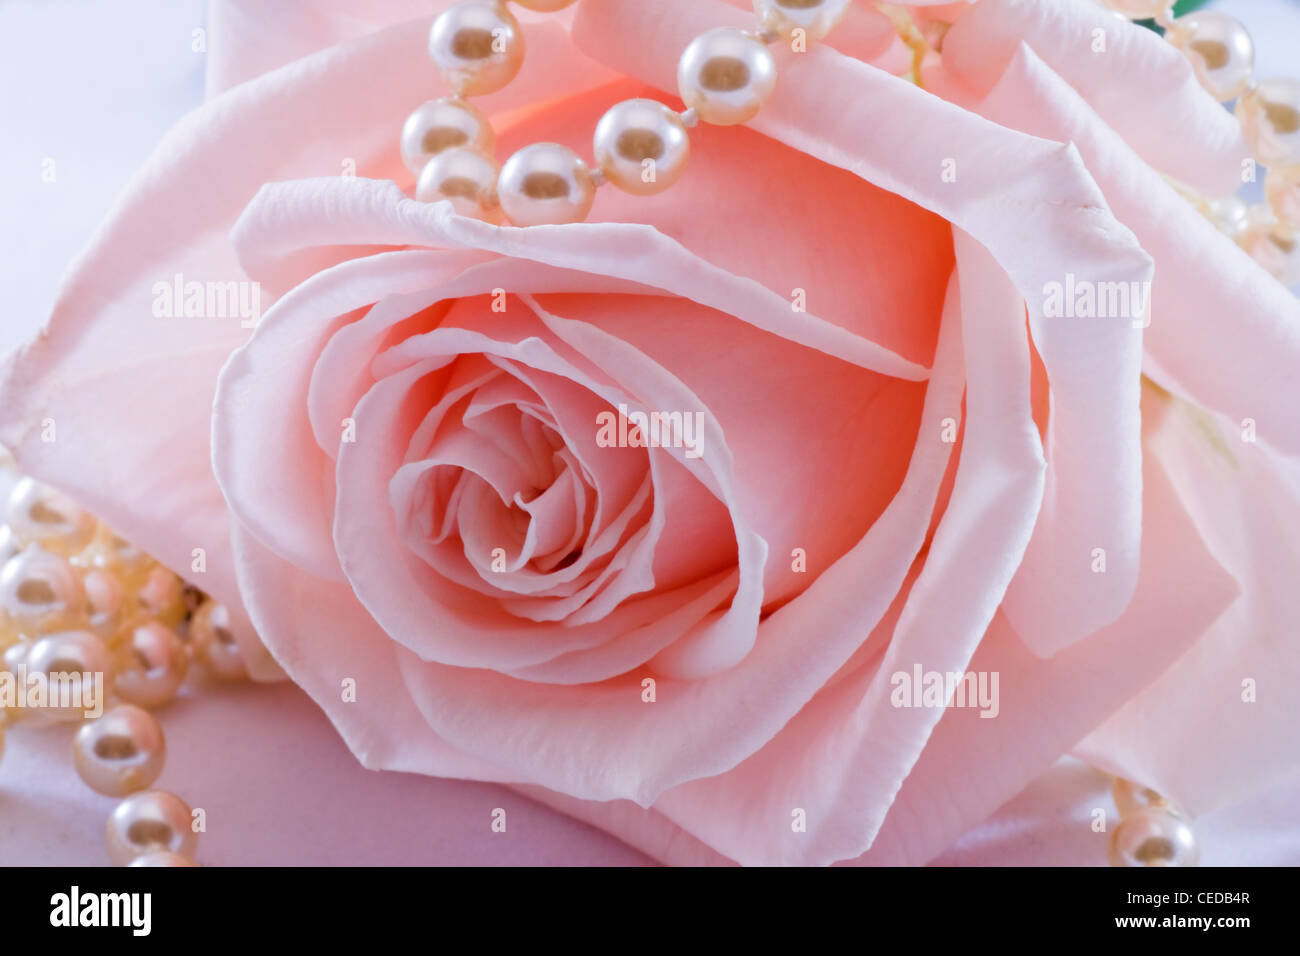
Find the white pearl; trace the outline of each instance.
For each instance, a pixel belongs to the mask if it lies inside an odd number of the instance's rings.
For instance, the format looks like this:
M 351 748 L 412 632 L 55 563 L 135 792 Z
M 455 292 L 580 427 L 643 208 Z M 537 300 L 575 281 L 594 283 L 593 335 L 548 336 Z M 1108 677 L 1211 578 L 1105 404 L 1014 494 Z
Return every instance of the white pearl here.
M 605 113 L 597 125 L 594 137 L 594 154 L 596 162 L 608 181 L 620 189 L 638 195 L 649 195 L 665 190 L 679 179 L 685 168 L 690 150 L 689 136 L 679 114 L 663 104 L 651 99 L 633 99 L 617 104 Z
M 168 792 L 155 790 L 134 794 L 121 802 L 109 817 L 106 834 L 109 854 L 115 865 L 125 866 L 144 855 L 164 850 L 192 860 L 197 844 L 197 834 L 193 832 L 191 810 L 180 798 Z
M 1250 256 L 1285 286 L 1300 284 L 1300 231 L 1277 222 L 1249 229 L 1240 243 Z
M 247 672 L 241 652 L 230 628 L 229 612 L 222 604 L 208 599 L 195 613 L 190 623 L 190 640 L 195 653 L 213 676 L 223 680 L 241 680 L 247 678 Z
M 0 607 L 19 631 L 29 636 L 54 629 L 69 628 L 78 623 L 86 608 L 86 597 L 81 581 L 67 560 L 34 544 L 11 558 L 0 571 Z
M 1186 819 L 1176 812 L 1164 807 L 1152 806 L 1136 810 L 1119 822 L 1111 835 L 1108 852 L 1109 861 L 1112 866 L 1134 867 L 1181 866 L 1195 866 L 1198 858 L 1198 849 L 1194 832 Z
M 1168 13 L 1174 4 L 1174 0 L 1102 0 L 1103 4 L 1128 18 L 1137 20 L 1160 17 Z
M 1290 78 L 1272 78 L 1261 82 L 1252 90 L 1241 96 L 1236 105 L 1236 113 L 1246 138 L 1259 161 L 1267 167 L 1300 165 L 1300 81 Z
M 0 527 L 0 568 L 10 559 L 22 550 L 22 546 L 16 538 L 10 526 L 3 523 Z
M 100 693 L 105 696 L 110 692 L 113 673 L 111 654 L 103 641 L 89 631 L 65 631 L 48 635 L 33 642 L 25 658 L 28 675 L 38 672 L 51 678 L 47 703 L 43 711 L 51 719 L 61 721 L 75 721 L 83 719 L 87 711 L 102 707 L 106 701 L 95 696 Z M 58 704 L 61 698 L 66 706 Z M 96 687 L 96 674 L 100 680 Z
M 464 0 L 447 9 L 434 20 L 429 37 L 429 54 L 451 88 L 460 96 L 481 95 L 499 90 L 516 77 L 523 63 L 525 51 L 524 35 L 518 22 L 502 3 L 495 0 Z
M 446 150 L 461 147 L 489 155 L 493 152 L 495 139 L 491 125 L 482 112 L 466 101 L 455 97 L 427 101 L 411 113 L 403 126 L 400 143 L 403 160 L 409 170 L 418 177 L 432 157 Z
M 1247 227 L 1248 211 L 1247 204 L 1235 194 L 1208 202 L 1210 215 L 1217 227 L 1231 238 L 1237 240 L 1243 235 Z
M 502 167 L 497 188 L 500 205 L 512 224 L 519 227 L 539 225 L 576 223 L 585 219 L 594 201 L 596 186 L 588 167 L 572 149 L 555 143 L 538 143 L 524 147 L 511 156 Z
M 126 865 L 130 867 L 194 867 L 198 864 L 178 854 L 168 851 L 160 850 L 147 853 L 136 858 Z
M 1288 168 L 1269 168 L 1265 183 L 1265 194 L 1272 211 L 1279 221 L 1294 228 L 1300 228 L 1300 167 Z
M 1249 88 L 1254 71 L 1254 46 L 1249 32 L 1236 18 L 1217 11 L 1203 11 L 1186 15 L 1175 20 L 1166 31 L 1166 39 L 1187 56 L 1202 85 L 1220 102 L 1237 98 Z
M 1154 806 L 1167 807 L 1171 806 L 1170 802 L 1158 792 L 1128 779 L 1117 777 L 1112 786 L 1112 796 L 1121 816 L 1127 816 L 1139 810 Z
M 679 60 L 677 77 L 680 94 L 687 107 L 696 110 L 703 121 L 717 125 L 734 125 L 746 122 L 755 116 L 774 90 L 776 82 L 776 63 L 767 47 L 753 35 L 734 28 L 718 28 L 702 34 L 689 44 Z
M 492 219 L 496 211 L 496 185 L 499 172 L 498 164 L 491 158 L 467 148 L 447 149 L 428 161 L 420 175 L 417 183 L 416 198 L 424 203 L 447 199 L 459 215 L 477 219 Z
M 537 12 L 555 12 L 565 8 L 573 4 L 576 0 L 511 0 L 518 5 Z
M 7 520 L 16 540 L 21 544 L 38 543 L 48 550 L 67 556 L 81 550 L 93 537 L 97 524 L 94 518 L 65 495 L 30 478 L 23 478 L 13 486 L 7 504 Z
M 147 708 L 158 707 L 172 700 L 183 684 L 188 671 L 189 657 L 185 644 L 173 630 L 155 622 L 148 622 L 133 629 L 129 638 L 117 651 L 114 686 L 117 696 L 130 703 Z
M 753 6 L 763 28 L 789 39 L 796 29 L 803 30 L 807 41 L 817 41 L 822 39 L 841 22 L 851 4 L 851 0 L 753 0 Z
M 74 739 L 73 751 L 75 767 L 82 780 L 95 791 L 110 796 L 120 797 L 147 788 L 157 779 L 164 765 L 166 747 L 162 729 L 158 722 L 149 712 L 130 704 L 121 704 L 107 711 L 100 717 L 83 725 Z

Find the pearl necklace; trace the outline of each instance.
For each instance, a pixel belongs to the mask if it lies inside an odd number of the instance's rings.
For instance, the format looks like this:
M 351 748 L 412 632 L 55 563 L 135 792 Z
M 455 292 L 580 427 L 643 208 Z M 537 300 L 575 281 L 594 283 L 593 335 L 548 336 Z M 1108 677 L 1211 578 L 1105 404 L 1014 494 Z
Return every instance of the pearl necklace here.
M 147 789 L 158 779 L 165 762 L 165 736 L 152 710 L 166 705 L 180 693 L 194 658 L 211 675 L 228 681 L 246 678 L 244 664 L 230 632 L 226 610 L 117 535 L 61 493 L 19 476 L 10 493 L 0 534 L 0 649 L 0 759 L 3 755 L 6 725 L 82 722 L 73 742 L 73 763 L 78 776 L 97 793 L 124 798 L 107 819 L 106 837 L 109 857 L 120 866 L 191 866 L 202 825 L 188 805 L 172 792 Z M 0 469 L 13 471 L 7 453 Z

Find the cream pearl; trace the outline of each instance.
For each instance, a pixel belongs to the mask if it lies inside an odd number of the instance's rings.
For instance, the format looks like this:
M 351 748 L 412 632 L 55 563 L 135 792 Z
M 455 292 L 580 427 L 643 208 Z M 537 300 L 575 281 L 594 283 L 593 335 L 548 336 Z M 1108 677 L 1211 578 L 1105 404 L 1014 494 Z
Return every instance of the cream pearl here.
M 546 13 L 559 11 L 573 4 L 577 0 L 513 0 L 511 1 L 522 7 L 538 12 Z
M 101 569 L 117 575 L 128 590 L 136 590 L 143 585 L 155 562 L 148 554 L 121 538 L 106 525 L 101 523 L 94 538 L 85 550 L 75 558 L 75 563 L 84 567 Z
M 1120 821 L 1111 834 L 1108 850 L 1109 863 L 1113 866 L 1135 867 L 1180 866 L 1195 866 L 1198 858 L 1198 849 L 1194 833 L 1190 824 L 1183 816 L 1166 807 L 1150 806 L 1135 811 Z
M 66 556 L 80 551 L 93 537 L 97 524 L 94 518 L 65 495 L 30 478 L 23 478 L 13 486 L 7 504 L 7 520 L 15 538 L 21 544 L 38 543 L 48 550 Z
M 126 865 L 129 867 L 197 867 L 197 863 L 178 854 L 166 850 L 147 853 L 133 860 Z
M 134 628 L 126 642 L 117 652 L 114 687 L 118 697 L 129 703 L 148 708 L 158 707 L 172 700 L 184 682 L 189 666 L 189 656 L 184 643 L 174 631 L 156 622 L 149 622 Z
M 1273 213 L 1280 222 L 1294 228 L 1300 228 L 1300 167 L 1269 169 L 1265 182 L 1265 195 Z
M 163 850 L 192 860 L 197 844 L 197 834 L 193 832 L 191 808 L 178 797 L 168 792 L 155 790 L 134 794 L 122 801 L 109 817 L 106 834 L 109 856 L 116 865 L 125 866 L 142 856 Z
M 1284 285 L 1289 286 L 1300 284 L 1300 231 L 1275 221 L 1272 225 L 1250 229 L 1242 239 L 1241 244 L 1251 257 Z
M 1128 18 L 1135 20 L 1153 18 L 1159 18 L 1167 14 L 1174 4 L 1175 0 L 1102 0 L 1104 5 Z
M 1127 816 L 1141 809 L 1152 807 L 1171 807 L 1171 802 L 1158 792 L 1127 779 L 1117 777 L 1112 786 L 1112 796 L 1121 816 Z
M 523 63 L 525 52 L 524 35 L 518 22 L 499 0 L 464 0 L 444 10 L 433 22 L 429 39 L 429 55 L 440 70 L 449 86 L 460 96 L 481 95 L 499 90 L 516 77 Z
M 817 41 L 822 39 L 841 22 L 851 4 L 851 0 L 753 0 L 753 6 L 763 28 L 788 39 L 793 35 L 795 30 L 802 30 L 807 40 Z
M 11 558 L 0 571 L 0 607 L 9 617 L 14 627 L 29 636 L 54 629 L 72 628 L 80 621 L 86 609 L 86 597 L 81 581 L 67 560 L 34 544 Z
M 1254 72 L 1254 46 L 1249 31 L 1235 18 L 1217 11 L 1203 11 L 1179 17 L 1166 30 L 1165 38 L 1187 56 L 1202 85 L 1220 102 L 1237 98 L 1249 88 Z
M 120 797 L 147 788 L 157 779 L 164 765 L 166 748 L 162 729 L 158 722 L 149 712 L 131 704 L 123 704 L 106 711 L 100 718 L 82 725 L 73 741 L 74 765 L 82 780 L 95 791 L 110 796 Z
M 416 198 L 424 203 L 448 199 L 457 213 L 467 217 L 486 220 L 494 217 L 496 212 L 496 188 L 499 166 L 492 158 L 466 148 L 456 148 L 446 150 L 429 160 L 420 174 L 417 185 Z
M 1300 81 L 1290 78 L 1272 78 L 1261 82 L 1254 88 L 1240 97 L 1236 106 L 1236 113 L 1247 141 L 1259 161 L 1267 167 L 1283 167 L 1300 165 Z
M 746 122 L 757 114 L 775 88 L 777 72 L 774 58 L 765 45 L 753 35 L 734 28 L 717 28 L 700 35 L 687 46 L 679 61 L 677 77 L 680 94 L 687 107 L 695 110 L 703 121 L 717 125 L 734 125 Z
M 619 103 L 606 112 L 597 125 L 594 137 L 594 154 L 596 163 L 610 183 L 627 192 L 639 195 L 649 195 L 663 191 L 677 181 L 684 171 L 690 150 L 689 137 L 679 113 L 652 99 L 633 99 Z
M 166 626 L 178 626 L 184 619 L 187 612 L 184 591 L 184 582 L 174 573 L 162 565 L 154 565 L 149 571 L 139 590 L 138 595 L 140 605 Z
M 113 673 L 111 654 L 101 639 L 89 631 L 65 631 L 48 635 L 33 642 L 26 656 L 25 663 L 28 675 L 38 672 L 49 678 L 48 698 L 42 712 L 52 719 L 62 721 L 77 721 L 106 703 L 99 694 L 106 696 L 111 688 Z
M 209 599 L 195 613 L 190 623 L 190 637 L 193 650 L 212 675 L 223 680 L 242 680 L 248 676 L 241 652 L 230 629 L 229 613 L 225 606 Z
M 500 205 L 512 224 L 519 227 L 580 222 L 586 218 L 594 201 L 596 185 L 587 166 L 573 150 L 556 143 L 538 143 L 524 147 L 512 155 L 502 167 L 497 188 Z
M 127 609 L 126 592 L 121 580 L 115 575 L 101 568 L 92 568 L 84 574 L 82 581 L 87 599 L 89 628 L 107 641 L 111 641 L 121 624 Z
M 413 111 L 403 126 L 400 143 L 403 161 L 412 173 L 419 176 L 431 158 L 449 149 L 465 148 L 489 155 L 493 152 L 495 140 L 494 132 L 484 114 L 465 100 L 453 97 L 428 101 Z

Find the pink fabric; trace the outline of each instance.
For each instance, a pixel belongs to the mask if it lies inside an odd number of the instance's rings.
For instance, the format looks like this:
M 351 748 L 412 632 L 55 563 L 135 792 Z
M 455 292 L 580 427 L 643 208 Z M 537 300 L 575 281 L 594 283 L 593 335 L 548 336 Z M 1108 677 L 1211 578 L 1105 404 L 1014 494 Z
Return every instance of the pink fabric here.
M 1186 209 L 1152 169 L 1217 186 L 1240 150 L 1220 112 L 1155 36 L 1115 21 L 1106 83 L 1087 61 L 1091 8 L 1077 0 L 1051 0 L 1031 15 L 1009 0 L 937 13 L 956 18 L 933 76 L 950 103 L 870 65 L 892 47 L 870 14 L 840 45 L 782 57 L 779 90 L 751 129 L 697 129 L 689 173 L 669 194 L 643 201 L 603 189 L 588 224 L 519 230 L 476 223 L 410 199 L 394 142 L 404 113 L 436 90 L 421 52 L 430 11 L 338 0 L 327 5 L 218 3 L 213 28 L 251 41 L 214 46 L 209 102 L 163 142 L 66 284 L 46 331 L 5 364 L 0 390 L 0 435 L 28 470 L 72 492 L 118 529 L 180 571 L 204 548 L 208 589 L 230 605 L 256 675 L 287 674 L 316 700 L 364 766 L 507 783 L 609 830 L 668 863 L 924 863 L 1073 748 L 1204 811 L 1297 769 L 1279 729 L 1294 724 L 1295 699 L 1275 693 L 1191 741 L 1176 735 L 1197 700 L 1238 692 L 1242 677 L 1295 671 L 1289 562 L 1267 521 L 1296 519 L 1295 300 Z M 746 10 L 714 0 L 603 0 L 560 18 L 529 18 L 526 74 L 483 106 L 495 117 L 502 154 L 541 138 L 585 146 L 598 116 L 617 100 L 672 90 L 676 54 L 701 28 L 750 21 Z M 257 280 L 270 308 L 250 336 L 236 319 L 154 318 L 151 290 L 180 272 L 187 280 Z M 1000 713 L 891 706 L 890 676 L 921 662 L 926 670 L 998 672 Z M 1155 282 L 1150 322 L 1050 317 L 1044 290 L 1070 273 L 1102 282 Z M 619 406 L 700 413 L 703 450 L 598 447 L 595 415 Z M 1247 301 L 1250 317 L 1229 334 L 1222 310 Z M 1259 444 L 1234 436 L 1241 415 L 1259 423 Z M 44 418 L 76 441 L 41 442 Z M 1135 102 L 1138 82 L 1160 95 Z

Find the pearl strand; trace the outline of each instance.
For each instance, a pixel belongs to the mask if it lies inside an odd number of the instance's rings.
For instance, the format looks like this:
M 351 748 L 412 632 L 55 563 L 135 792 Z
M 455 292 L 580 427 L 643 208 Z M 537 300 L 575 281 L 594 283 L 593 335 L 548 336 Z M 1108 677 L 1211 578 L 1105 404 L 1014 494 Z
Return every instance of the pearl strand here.
M 426 202 L 448 200 L 459 214 L 492 222 L 504 219 L 516 226 L 567 224 L 586 220 L 599 187 L 607 183 L 633 195 L 646 196 L 665 191 L 681 177 L 691 152 L 688 130 L 701 121 L 714 125 L 738 125 L 755 117 L 775 89 L 778 70 L 768 45 L 798 36 L 805 41 L 822 40 L 843 18 L 852 0 L 753 0 L 759 28 L 753 32 L 727 27 L 708 30 L 688 44 L 679 61 L 676 79 L 685 108 L 681 113 L 653 99 L 637 98 L 614 105 L 598 122 L 593 139 L 594 168 L 573 150 L 558 143 L 533 143 L 517 151 L 498 167 L 492 155 L 494 140 L 489 122 L 463 97 L 498 90 L 514 78 L 523 62 L 524 36 L 503 0 L 465 0 L 436 17 L 430 35 L 430 55 L 456 96 L 426 103 L 408 117 L 401 136 L 402 156 L 417 179 L 416 198 Z M 528 8 L 544 12 L 562 9 L 574 0 L 513 0 Z
M 1300 282 L 1300 82 L 1290 78 L 1254 78 L 1254 43 L 1247 28 L 1236 18 L 1215 10 L 1193 12 L 1174 19 L 1170 0 L 1102 0 L 1110 8 L 1132 19 L 1152 18 L 1165 29 L 1165 38 L 1187 57 L 1202 86 L 1221 103 L 1236 100 L 1234 112 L 1256 161 L 1267 168 L 1265 187 L 1266 202 L 1250 208 L 1235 195 L 1214 200 L 1199 200 L 1200 208 L 1279 281 L 1289 286 Z
M 109 854 L 116 864 L 133 866 L 192 866 L 197 841 L 190 808 L 173 793 L 147 789 L 157 780 L 165 763 L 166 743 L 161 725 L 150 711 L 176 698 L 195 658 L 214 677 L 234 681 L 248 676 L 231 636 L 226 608 L 185 586 L 179 577 L 122 539 L 64 495 L 29 478 L 20 478 L 10 491 L 0 537 L 0 650 L 14 689 L 25 694 L 33 674 L 66 687 L 73 675 L 78 689 L 85 675 L 102 675 L 103 712 L 97 719 L 85 719 L 85 690 L 75 696 L 79 706 L 4 706 L 0 700 L 0 754 L 3 758 L 5 726 L 20 721 L 36 725 L 81 721 L 72 746 L 73 765 L 83 782 L 98 793 L 124 798 L 109 818 L 106 834 Z M 0 466 L 13 470 L 8 455 Z

